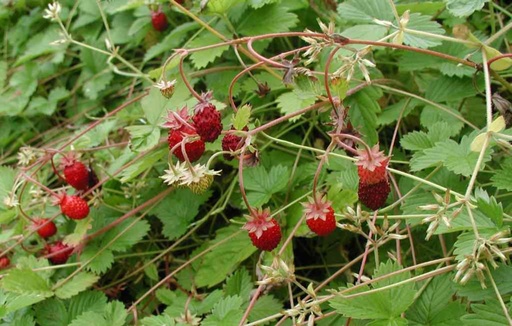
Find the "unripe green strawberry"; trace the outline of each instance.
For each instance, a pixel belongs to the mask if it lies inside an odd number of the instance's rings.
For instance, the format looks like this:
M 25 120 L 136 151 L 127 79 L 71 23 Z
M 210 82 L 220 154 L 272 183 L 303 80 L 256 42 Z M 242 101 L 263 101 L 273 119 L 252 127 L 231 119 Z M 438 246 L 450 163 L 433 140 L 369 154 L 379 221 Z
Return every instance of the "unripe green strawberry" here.
M 268 208 L 264 210 L 258 209 L 252 209 L 251 215 L 247 216 L 248 222 L 242 227 L 249 231 L 249 236 L 254 246 L 261 250 L 267 251 L 271 251 L 277 247 L 282 237 L 281 228 L 275 219 L 270 216 L 270 211 Z

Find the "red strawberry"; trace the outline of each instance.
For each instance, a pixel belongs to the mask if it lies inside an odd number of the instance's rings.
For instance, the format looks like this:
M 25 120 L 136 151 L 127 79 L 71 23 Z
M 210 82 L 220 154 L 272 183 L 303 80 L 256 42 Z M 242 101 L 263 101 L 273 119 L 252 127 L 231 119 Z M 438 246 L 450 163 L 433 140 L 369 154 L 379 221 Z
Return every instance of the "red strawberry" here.
M 234 152 L 239 148 L 241 144 L 243 139 L 239 137 L 232 133 L 229 133 L 224 136 L 222 140 L 222 150 L 225 151 Z M 229 154 L 224 154 L 224 158 L 227 160 L 231 160 L 233 159 L 233 155 Z
M 169 148 L 173 150 L 173 154 L 181 161 L 185 161 L 185 156 L 182 150 L 182 142 L 185 137 L 197 135 L 194 129 L 184 126 L 182 129 L 176 130 L 170 129 L 168 138 Z M 201 157 L 205 150 L 205 145 L 202 139 L 197 139 L 199 140 L 187 141 L 184 145 L 187 157 L 190 162 L 196 161 Z
M 69 258 L 72 253 L 73 248 L 68 246 L 60 241 L 56 241 L 56 242 L 51 244 L 47 244 L 43 252 L 45 256 L 48 256 L 48 259 L 54 264 L 64 264 Z
M 57 230 L 56 226 L 54 222 L 48 219 L 41 218 L 39 219 L 34 220 L 33 224 L 33 228 L 36 229 L 39 236 L 45 239 L 50 237 L 56 234 Z
M 75 195 L 71 196 L 64 194 L 60 201 L 60 207 L 63 214 L 72 219 L 78 220 L 83 219 L 87 217 L 89 213 L 89 207 L 86 201 L 80 197 Z
M 222 125 L 220 112 L 216 110 L 216 108 L 213 104 L 209 103 L 199 103 L 195 108 L 195 113 L 192 119 L 195 125 L 197 132 L 200 136 L 203 141 L 208 142 L 213 142 L 218 138 L 222 131 L 223 126 Z
M 361 183 L 368 184 L 372 184 L 380 182 L 387 179 L 387 175 L 386 171 L 389 161 L 388 157 L 384 156 L 383 152 L 380 152 L 377 144 L 370 151 L 364 150 L 359 150 L 356 165 L 358 165 L 358 173 Z
M 160 10 L 156 11 L 151 12 L 151 21 L 153 26 L 155 30 L 160 31 L 164 31 L 168 26 L 168 22 L 165 13 Z
M 324 198 L 319 198 L 315 200 L 311 197 L 309 202 L 303 204 L 304 208 L 304 212 L 306 216 L 306 222 L 309 228 L 315 233 L 320 236 L 325 236 L 333 232 L 336 228 L 336 220 L 334 215 L 334 211 L 331 205 L 331 202 L 327 201 L 324 196 Z
M 277 247 L 282 237 L 281 228 L 275 219 L 270 216 L 270 211 L 268 208 L 264 210 L 259 209 L 255 210 L 251 209 L 251 215 L 246 217 L 249 221 L 242 227 L 249 231 L 249 236 L 254 246 L 261 250 L 267 251 L 271 251 Z
M 79 190 L 84 190 L 88 189 L 89 185 L 89 170 L 84 164 L 79 161 L 77 161 L 75 156 L 72 152 L 63 158 L 62 163 L 64 167 L 64 175 L 66 182 L 76 189 Z
M 4 256 L 5 257 L 0 257 L 0 270 L 4 269 L 10 265 L 10 260 L 9 258 Z
M 372 210 L 376 210 L 383 207 L 390 192 L 390 185 L 387 179 L 373 184 L 367 184 L 359 181 L 359 186 L 358 191 L 359 201 Z

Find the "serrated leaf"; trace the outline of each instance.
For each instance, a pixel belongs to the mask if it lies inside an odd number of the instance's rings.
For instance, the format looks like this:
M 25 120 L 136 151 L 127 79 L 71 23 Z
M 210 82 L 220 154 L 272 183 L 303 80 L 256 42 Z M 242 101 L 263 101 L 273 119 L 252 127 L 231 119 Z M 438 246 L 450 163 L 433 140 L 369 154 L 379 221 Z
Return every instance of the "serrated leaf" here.
M 416 291 L 414 289 L 414 283 L 410 282 L 401 286 L 395 287 L 382 291 L 347 299 L 341 296 L 337 296 L 329 301 L 330 304 L 337 312 L 355 319 L 385 319 L 385 320 L 398 318 L 413 302 Z M 380 288 L 406 280 L 411 277 L 409 272 L 403 272 L 384 279 L 381 281 L 373 283 L 373 288 Z M 386 263 L 381 263 L 374 273 L 374 278 L 388 274 L 401 269 L 399 265 L 393 262 L 389 261 Z M 359 289 L 348 293 L 359 293 L 364 292 L 370 289 L 368 286 L 364 286 Z
M 104 250 L 100 252 L 100 248 L 95 245 L 88 245 L 83 251 L 80 256 L 81 263 L 87 262 L 94 257 L 94 259 L 86 265 L 86 269 L 99 274 L 106 272 L 112 265 L 114 261 L 114 257 L 112 251 L 108 249 Z
M 452 108 L 446 107 L 444 106 L 445 110 L 440 109 L 440 108 L 427 105 L 421 109 L 420 121 L 421 125 L 430 129 L 432 125 L 442 122 L 447 123 L 450 127 L 451 132 L 452 130 L 451 136 L 457 135 L 463 127 L 464 123 L 458 117 L 462 116 L 460 112 Z
M 18 310 L 32 305 L 41 301 L 47 302 L 49 300 L 44 297 L 38 294 L 20 294 L 9 292 L 4 296 L 5 302 L 5 309 L 7 313 L 13 312 Z M 2 293 L 0 291 L 0 299 Z M 48 299 L 51 300 L 53 299 Z
M 233 127 L 237 130 L 242 130 L 249 124 L 249 120 L 251 115 L 251 106 L 249 105 L 243 105 L 242 107 L 238 108 L 233 120 Z
M 468 301 L 472 301 L 474 302 L 492 299 L 496 298 L 496 294 L 490 281 L 487 277 L 485 281 L 487 288 L 482 288 L 480 281 L 474 277 L 467 282 L 464 286 L 459 283 L 455 284 L 458 296 L 467 298 Z M 490 270 L 492 277 L 494 280 L 501 296 L 506 296 L 512 293 L 512 267 L 498 262 L 498 267 Z
M 245 232 L 239 232 L 239 227 L 227 227 L 219 230 L 215 239 L 203 245 L 196 253 L 201 251 L 230 236 L 238 232 L 238 234 L 233 237 L 228 241 L 218 246 L 203 256 L 199 263 L 194 264 L 194 269 L 197 271 L 195 275 L 195 283 L 197 287 L 202 287 L 206 286 L 210 287 L 221 282 L 237 267 L 239 263 L 243 261 L 255 252 L 256 248 L 252 244 Z
M 92 217 L 90 214 L 87 218 L 81 220 L 77 220 L 76 222 L 75 229 L 73 233 L 69 234 L 64 238 L 63 243 L 73 247 L 77 246 L 83 239 L 89 229 L 91 229 Z
M 288 184 L 290 172 L 287 166 L 280 165 L 274 165 L 269 172 L 262 166 L 244 169 L 243 173 L 244 177 L 245 188 L 249 191 L 247 195 L 252 206 L 258 207 L 264 205 L 271 198 L 272 194 L 276 193 L 284 189 Z
M 107 304 L 107 298 L 104 293 L 97 291 L 86 291 L 78 294 L 70 299 L 68 308 L 69 318 L 70 321 L 81 315 L 85 312 L 95 312 L 99 314 L 102 314 Z M 94 323 L 90 325 L 95 325 Z
M 496 198 L 492 196 L 489 196 L 487 192 L 481 188 L 477 188 L 475 191 L 476 204 L 477 204 L 479 210 L 493 221 L 495 225 L 500 229 L 503 224 L 503 209 L 502 204 L 497 202 Z
M 494 174 L 491 178 L 493 185 L 499 189 L 507 190 L 508 191 L 512 191 L 512 158 L 508 157 L 501 163 L 500 169 L 496 169 Z
M 168 155 L 168 148 L 162 148 L 162 149 L 150 151 L 149 153 L 145 155 L 139 160 L 122 171 L 119 175 L 120 181 L 124 183 L 130 181 L 135 178 L 140 174 L 148 169 L 153 168 L 154 164 Z
M 14 169 L 10 167 L 6 166 L 0 166 L 0 208 L 4 209 L 8 208 L 5 205 L 4 200 L 9 194 L 11 191 L 14 184 L 16 173 Z
M 16 262 L 16 267 L 19 269 L 42 269 L 36 273 L 45 280 L 49 280 L 54 273 L 54 271 L 45 269 L 51 265 L 47 259 L 37 258 L 33 256 L 26 256 L 24 257 L 19 257 Z
M 337 9 L 339 14 L 342 19 L 358 23 L 365 23 L 372 22 L 376 19 L 390 22 L 394 21 L 393 11 L 389 3 L 390 2 L 378 0 L 349 0 L 338 5 Z
M 225 51 L 229 49 L 229 46 L 222 46 L 214 48 L 205 51 L 193 52 L 190 56 L 195 68 L 200 69 L 206 67 L 209 63 L 213 62 L 216 58 L 221 56 Z M 215 44 L 220 41 L 217 36 L 213 36 L 209 31 L 205 30 L 200 33 L 200 35 L 188 43 L 191 48 L 192 48 L 205 46 Z M 224 22 L 219 22 L 213 26 L 218 32 L 224 35 L 229 35 L 229 32 Z
M 71 326 L 90 326 L 92 325 L 97 326 L 109 326 L 103 315 L 100 313 L 89 311 L 87 311 L 76 318 L 68 325 Z
M 106 306 L 104 311 L 104 315 L 107 325 L 112 326 L 125 326 L 125 321 L 128 315 L 123 303 L 119 301 L 115 300 L 116 301 L 109 302 Z
M 466 17 L 470 15 L 474 12 L 483 8 L 483 7 L 488 0 L 444 0 L 446 3 L 446 7 L 451 14 L 458 17 Z
M 429 148 L 433 146 L 428 136 L 425 132 L 413 131 L 403 136 L 400 142 L 403 149 L 414 151 L 423 150 Z
M 146 235 L 150 228 L 150 226 L 148 222 L 144 220 L 137 221 L 136 223 L 132 225 L 133 221 L 131 220 L 126 220 L 110 230 L 105 234 L 101 241 L 100 248 L 105 248 L 107 244 L 117 237 L 117 239 L 111 244 L 108 247 L 109 250 L 114 251 L 123 252 L 137 243 Z
M 237 4 L 241 2 L 241 0 L 209 0 L 207 3 L 206 7 L 210 13 L 212 13 L 222 15 L 226 14 L 230 9 L 232 7 Z
M 238 33 L 248 36 L 255 35 L 259 35 L 268 33 L 287 32 L 298 23 L 298 19 L 296 15 L 288 11 L 288 8 L 279 4 L 271 4 L 250 12 L 243 17 L 236 29 Z
M 273 3 L 279 2 L 279 0 L 250 0 L 246 2 L 248 2 L 250 6 L 256 9 L 263 7 L 265 5 Z
M 174 326 L 175 322 L 173 318 L 172 318 L 168 315 L 164 313 L 164 314 L 157 316 L 146 317 L 140 320 L 141 324 L 141 326 Z
M 465 307 L 459 302 L 453 302 L 452 298 L 454 291 L 452 288 L 453 282 L 449 275 L 442 275 L 432 279 L 420 296 L 406 312 L 407 319 L 414 325 L 436 325 L 455 326 L 460 325 L 460 317 L 465 314 Z
M 411 13 L 409 22 L 406 27 L 407 29 L 439 35 L 443 35 L 445 31 L 440 24 L 435 21 L 433 21 L 431 16 L 423 15 L 416 13 Z M 427 48 L 436 46 L 441 45 L 441 41 L 435 38 L 427 37 L 423 35 L 419 35 L 406 31 L 404 35 L 404 43 L 408 45 L 420 48 Z
M 485 304 L 481 303 L 477 303 L 471 304 L 471 310 L 474 312 L 466 315 L 461 318 L 463 325 L 472 326 L 491 325 L 495 326 L 504 325 L 510 325 L 508 320 L 504 313 L 501 305 L 498 300 L 494 299 L 486 300 Z M 509 311 L 510 314 L 510 308 L 506 307 Z
M 277 299 L 271 295 L 262 295 L 257 301 L 250 313 L 249 318 L 249 322 L 251 322 L 263 319 L 266 317 L 276 314 L 282 311 L 283 307 L 282 303 Z
M 347 103 L 351 108 L 348 113 L 351 123 L 356 129 L 360 131 L 364 138 L 370 146 L 376 144 L 378 141 L 377 126 L 377 113 L 381 111 L 379 104 L 368 89 L 364 89 L 346 99 Z
M 207 316 L 202 322 L 201 325 L 206 326 L 210 326 L 231 325 L 236 324 L 243 316 L 243 311 L 241 308 L 243 301 L 239 296 L 230 296 L 225 298 L 224 298 L 215 305 L 212 311 L 212 315 Z
M 147 277 L 152 280 L 157 281 L 159 280 L 158 271 L 157 267 L 154 263 L 150 263 L 144 268 L 144 272 Z
M 5 290 L 16 293 L 23 294 L 36 294 L 42 297 L 48 297 L 53 296 L 53 293 L 47 282 L 35 272 L 30 269 L 22 268 L 24 269 L 14 269 L 9 272 L 2 280 L 1 287 Z
M 297 92 L 291 91 L 293 92 L 288 92 L 281 95 L 276 100 L 281 111 L 283 115 L 293 113 L 302 109 L 315 103 L 317 97 L 313 94 L 308 97 L 302 98 L 300 96 Z M 292 122 L 297 120 L 303 115 L 298 115 L 288 119 Z
M 39 325 L 54 326 L 68 326 L 67 311 L 66 307 L 61 300 L 58 300 L 54 298 L 50 298 L 40 303 L 35 306 L 35 316 L 37 321 Z
M 195 307 L 195 313 L 199 315 L 202 315 L 210 312 L 213 308 L 217 302 L 219 302 L 224 295 L 223 291 L 219 289 L 218 289 L 209 293 L 207 297 L 196 306 Z
M 99 276 L 89 273 L 85 272 L 81 272 L 76 274 L 73 278 L 65 283 L 61 287 L 58 281 L 57 285 L 56 283 L 56 288 L 55 292 L 56 296 L 62 299 L 66 299 L 70 298 L 83 291 L 84 291 L 98 281 Z
M 248 271 L 244 268 L 238 270 L 233 274 L 227 278 L 226 283 L 224 287 L 224 292 L 226 296 L 231 296 L 238 295 L 242 298 L 248 300 L 250 296 L 250 292 L 252 291 L 253 287 L 252 281 Z
M 186 38 L 188 33 L 195 30 L 199 28 L 199 24 L 195 22 L 187 22 L 189 23 L 184 23 L 174 28 L 170 32 L 166 34 L 165 38 L 158 43 L 154 45 L 145 53 L 144 58 L 144 63 L 160 55 L 165 52 L 173 49 L 179 47 Z M 168 65 L 167 70 L 172 67 L 172 65 Z M 158 76 L 161 74 L 159 72 Z
M 429 86 L 425 92 L 425 97 L 435 102 L 455 101 L 461 99 L 475 95 L 477 91 L 474 86 L 475 81 L 471 78 L 464 78 L 443 76 L 440 78 L 436 79 L 436 81 L 429 84 Z M 481 80 L 480 79 L 477 84 L 481 84 Z
M 200 195 L 194 195 L 193 197 L 189 189 L 177 189 L 162 200 L 151 212 L 156 215 L 163 225 L 162 234 L 170 240 L 174 240 L 184 234 L 198 213 L 200 206 L 204 204 L 210 195 L 208 192 Z

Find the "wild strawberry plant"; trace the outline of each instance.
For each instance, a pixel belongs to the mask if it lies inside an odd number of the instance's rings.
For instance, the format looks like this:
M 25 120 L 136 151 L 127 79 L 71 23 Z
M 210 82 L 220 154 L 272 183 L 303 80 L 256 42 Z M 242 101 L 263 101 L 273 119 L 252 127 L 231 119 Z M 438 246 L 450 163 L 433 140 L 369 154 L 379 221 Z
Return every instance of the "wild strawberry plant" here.
M 409 1 L 401 0 L 293 1 L 289 0 L 81 1 L 5 1 L 0 7 L 4 44 L 0 66 L 1 97 L 0 220 L 0 317 L 3 325 L 352 325 L 511 325 L 510 225 L 512 221 L 511 129 L 512 57 L 510 53 L 512 6 L 506 1 Z

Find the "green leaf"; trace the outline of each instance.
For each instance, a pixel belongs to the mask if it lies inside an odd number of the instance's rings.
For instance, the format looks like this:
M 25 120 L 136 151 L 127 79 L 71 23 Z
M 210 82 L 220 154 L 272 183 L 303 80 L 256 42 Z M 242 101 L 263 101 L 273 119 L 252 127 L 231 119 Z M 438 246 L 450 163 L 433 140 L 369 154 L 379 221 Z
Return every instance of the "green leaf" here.
M 427 133 L 419 131 L 413 131 L 403 136 L 400 143 L 403 149 L 414 151 L 422 150 L 430 148 L 434 145 L 430 140 Z
M 146 276 L 150 279 L 155 281 L 159 281 L 158 270 L 156 264 L 152 263 L 150 263 L 144 268 L 144 272 Z
M 18 310 L 32 305 L 41 301 L 45 300 L 46 303 L 45 297 L 38 294 L 18 294 L 10 292 L 5 295 L 5 309 L 7 313 L 13 312 Z M 1 301 L 2 293 L 0 291 L 0 303 Z M 0 308 L 2 307 L 0 304 Z
M 299 92 L 294 91 L 281 94 L 277 99 L 278 106 L 281 111 L 283 115 L 293 113 L 302 109 L 315 103 L 316 99 L 316 95 L 312 94 L 309 96 L 302 96 Z M 302 114 L 293 117 L 288 120 L 293 122 L 299 119 Z
M 377 126 L 377 113 L 381 111 L 381 110 L 376 98 L 380 97 L 376 91 L 367 89 L 364 89 L 347 98 L 347 103 L 351 108 L 348 112 L 349 117 L 351 122 L 354 127 L 361 132 L 364 138 L 370 146 L 376 144 L 378 141 Z
M 483 7 L 488 0 L 444 0 L 446 3 L 446 7 L 451 14 L 458 17 L 466 17 L 470 15 L 474 12 L 483 8 Z
M 99 93 L 107 88 L 115 76 L 109 71 L 105 71 L 95 76 L 85 82 L 82 88 L 83 93 L 88 99 L 94 100 L 99 97 Z
M 460 325 L 460 317 L 465 314 L 465 307 L 459 302 L 453 302 L 452 297 L 454 295 L 453 282 L 450 275 L 442 275 L 432 279 L 424 290 L 411 307 L 406 312 L 407 319 L 415 325 L 451 325 L 455 326 Z
M 256 9 L 263 7 L 265 5 L 275 3 L 280 1 L 278 0 L 250 0 L 246 2 L 248 2 L 250 6 Z
M 466 315 L 461 318 L 463 325 L 472 326 L 492 325 L 493 326 L 506 325 L 510 325 L 508 321 L 498 300 L 494 299 L 492 300 L 488 300 L 484 303 L 486 304 L 478 303 L 471 304 L 471 310 L 474 312 Z M 510 308 L 506 308 L 509 310 L 510 314 Z
M 508 157 L 501 163 L 500 169 L 495 169 L 493 177 L 492 175 L 491 180 L 496 188 L 501 189 L 508 191 L 512 191 L 512 158 Z
M 68 310 L 69 316 L 69 320 L 72 320 L 86 312 L 95 312 L 99 314 L 102 314 L 107 304 L 107 298 L 104 293 L 96 291 L 86 291 L 78 294 L 70 299 Z M 97 325 L 93 323 L 89 325 Z
M 231 296 L 238 295 L 242 298 L 249 298 L 252 290 L 253 286 L 250 275 L 246 269 L 243 268 L 238 270 L 232 275 L 227 278 L 226 283 L 224 287 L 224 292 L 226 296 Z
M 464 125 L 460 118 L 457 118 L 462 116 L 460 112 L 452 108 L 448 107 L 444 107 L 445 111 L 437 107 L 426 105 L 421 110 L 420 121 L 421 125 L 430 129 L 431 129 L 433 125 L 442 122 L 447 123 L 450 127 L 452 137 L 453 136 L 458 134 Z
M 337 296 L 329 301 L 330 305 L 339 313 L 356 319 L 393 319 L 397 318 L 413 303 L 415 294 L 414 283 L 410 282 L 403 285 L 378 292 L 347 299 L 342 296 Z M 373 283 L 373 288 L 377 289 L 409 279 L 411 276 L 409 272 L 403 272 Z M 381 263 L 374 273 L 374 278 L 390 274 L 390 273 L 401 270 L 400 266 L 393 262 L 389 261 L 386 263 Z M 370 290 L 370 286 L 364 286 L 357 290 L 349 292 L 349 294 L 360 293 Z
M 250 12 L 243 17 L 236 29 L 238 33 L 248 36 L 280 32 L 287 32 L 298 23 L 298 17 L 293 13 L 289 13 L 288 8 L 278 4 L 271 4 Z
M 100 247 L 105 248 L 107 244 L 117 237 L 117 238 L 113 243 L 108 246 L 109 250 L 114 251 L 123 252 L 125 251 L 143 239 L 151 228 L 148 222 L 144 220 L 137 221 L 135 224 L 131 225 L 133 222 L 133 220 L 126 220 L 121 223 L 115 227 L 108 231 L 102 239 Z
M 410 20 L 406 27 L 407 29 L 439 35 L 443 35 L 445 31 L 440 24 L 435 21 L 433 21 L 431 16 L 423 15 L 416 13 L 410 13 Z M 411 46 L 421 48 L 427 48 L 436 46 L 441 45 L 441 41 L 437 39 L 423 35 L 417 35 L 412 32 L 406 31 L 404 35 L 404 43 Z
M 6 61 L 0 60 L 0 89 L 3 89 L 6 83 L 7 79 L 7 77 L 8 65 Z
M 257 250 L 252 244 L 245 232 L 239 232 L 239 227 L 232 226 L 232 227 L 223 228 L 218 231 L 215 239 L 204 244 L 199 249 L 195 251 L 196 254 L 211 247 L 220 241 L 236 233 L 238 233 L 228 241 L 216 247 L 203 256 L 199 263 L 194 264 L 194 269 L 196 270 L 195 281 L 197 287 L 202 287 L 206 286 L 210 287 L 223 281 L 238 265 L 238 264 L 246 259 Z
M 476 188 L 475 193 L 476 203 L 480 211 L 492 220 L 496 227 L 501 228 L 503 224 L 503 209 L 502 204 L 497 202 L 496 198 L 492 196 L 489 196 L 487 192 L 481 188 Z
M 200 69 L 206 67 L 209 63 L 213 62 L 216 58 L 221 56 L 225 51 L 229 49 L 229 46 L 222 46 L 214 48 L 205 51 L 193 52 L 190 56 L 195 68 Z M 218 37 L 213 35 L 207 30 L 203 30 L 196 38 L 189 42 L 189 45 L 191 48 L 207 46 L 221 42 Z M 229 31 L 224 22 L 222 21 L 212 26 L 214 28 L 220 33 L 224 35 L 229 35 Z
M 127 312 L 125 308 L 124 309 L 124 304 L 119 301 L 115 300 L 115 301 L 110 302 L 106 305 L 104 313 L 107 325 L 112 326 L 124 326 L 127 316 Z
M 174 240 L 184 234 L 192 222 L 199 212 L 199 208 L 207 201 L 210 195 L 208 192 L 200 195 L 194 195 L 193 197 L 189 189 L 177 189 L 162 200 L 151 212 L 156 215 L 163 225 L 162 234 L 170 240 Z
M 251 106 L 249 105 L 244 105 L 239 108 L 238 109 L 234 117 L 233 122 L 233 127 L 237 130 L 242 130 L 249 124 L 249 120 L 251 115 Z
M 206 7 L 210 13 L 212 13 L 222 15 L 226 14 L 229 10 L 232 7 L 237 4 L 241 2 L 241 0 L 209 0 Z
M 485 281 L 487 288 L 482 288 L 480 281 L 475 278 L 471 279 L 464 285 L 457 283 L 455 285 L 457 289 L 457 296 L 468 298 L 466 299 L 473 302 L 487 300 L 496 298 L 496 294 L 490 281 L 487 277 Z M 497 268 L 489 270 L 495 282 L 501 296 L 508 296 L 512 291 L 512 267 L 501 263 L 499 263 Z
M 190 22 L 181 24 L 173 29 L 158 43 L 154 45 L 145 53 L 144 58 L 144 63 L 164 53 L 180 46 L 187 37 L 188 33 L 195 30 L 199 28 L 199 24 L 195 22 Z
M 68 326 L 67 311 L 65 306 L 62 301 L 54 298 L 50 298 L 40 303 L 35 306 L 35 316 L 37 321 L 39 325 L 54 326 Z
M 65 237 L 63 242 L 68 245 L 73 247 L 76 246 L 82 241 L 86 234 L 89 229 L 91 229 L 92 218 L 92 214 L 91 214 L 86 218 L 81 220 L 77 220 L 76 222 L 75 229 L 73 233 L 69 234 Z
M 168 315 L 164 313 L 164 314 L 157 316 L 146 317 L 139 321 L 141 322 L 141 326 L 174 326 L 175 324 L 174 319 L 172 318 Z
M 50 43 L 63 38 L 61 34 L 60 28 L 56 26 L 51 26 L 36 34 L 32 34 L 32 36 L 26 45 L 26 51 L 22 55 L 18 57 L 14 65 L 17 66 L 24 63 L 43 55 L 46 55 L 58 52 L 63 52 L 68 46 L 68 44 L 50 45 Z
M 84 291 L 98 281 L 99 277 L 93 274 L 85 272 L 81 272 L 76 274 L 72 279 L 60 286 L 59 281 L 56 285 L 57 288 L 55 292 L 56 296 L 62 299 L 66 299 L 70 298 L 83 291 Z
M 468 97 L 475 96 L 477 92 L 475 88 L 473 78 L 463 78 L 443 76 L 441 78 L 437 78 L 435 82 L 430 83 L 425 93 L 426 98 L 431 100 L 435 102 L 441 102 L 454 101 L 462 99 Z M 477 82 L 479 88 L 482 86 L 481 79 Z
M 154 150 L 145 155 L 139 160 L 122 171 L 119 175 L 121 182 L 125 183 L 132 180 L 145 171 L 154 167 L 155 163 L 159 161 L 168 155 L 168 148 L 162 148 L 157 150 Z
M 212 311 L 212 315 L 209 316 L 202 321 L 201 325 L 206 326 L 210 326 L 231 325 L 235 324 L 241 320 L 243 316 L 243 311 L 241 308 L 243 301 L 239 296 L 228 296 L 217 303 L 214 307 Z
M 245 188 L 250 191 L 248 194 L 251 205 L 258 207 L 263 205 L 269 201 L 272 195 L 284 189 L 288 184 L 290 172 L 287 166 L 279 165 L 274 165 L 269 172 L 267 171 L 264 166 L 260 166 L 251 168 L 244 169 L 243 174 Z
M 263 319 L 267 317 L 278 313 L 282 311 L 283 307 L 282 302 L 271 295 L 264 295 L 259 298 L 251 311 L 249 317 L 249 322 L 252 322 Z
M 353 22 L 360 23 L 366 23 L 373 22 L 375 19 L 393 22 L 394 21 L 394 17 L 392 9 L 388 1 L 374 0 L 350 0 L 339 4 L 337 8 L 340 18 Z
M 11 191 L 14 184 L 16 173 L 14 169 L 10 167 L 6 166 L 0 166 L 0 208 L 4 209 L 8 208 L 5 205 L 4 200 L 9 194 Z
M 378 117 L 378 125 L 388 125 L 392 124 L 397 121 L 400 117 L 404 118 L 410 114 L 416 106 L 417 104 L 410 101 L 405 100 L 401 100 L 396 103 L 383 108 L 381 112 Z
M 1 287 L 5 290 L 16 293 L 23 294 L 37 294 L 43 297 L 48 297 L 53 296 L 53 292 L 47 282 L 35 272 L 30 269 L 24 269 L 14 269 L 9 272 L 2 280 Z
M 114 257 L 112 251 L 108 249 L 99 252 L 100 248 L 98 245 L 88 245 L 83 251 L 80 257 L 81 262 L 83 263 L 87 262 L 94 257 L 94 258 L 90 263 L 86 265 L 86 269 L 99 274 L 106 272 L 112 265 L 114 261 Z
M 103 315 L 100 313 L 89 311 L 82 314 L 73 320 L 69 325 L 70 326 L 92 326 L 90 325 L 99 326 L 109 326 L 109 325 Z

